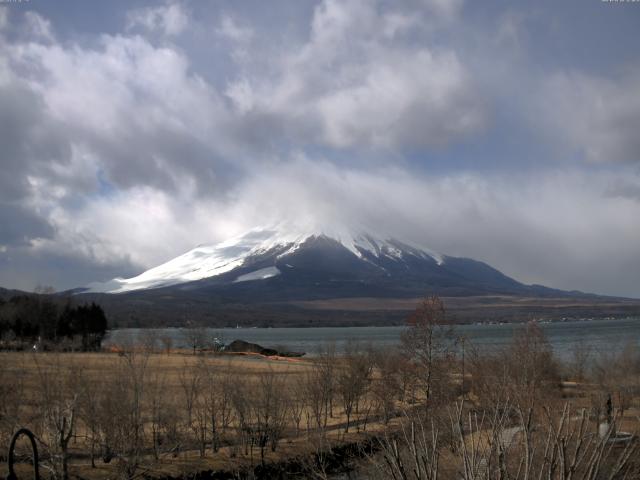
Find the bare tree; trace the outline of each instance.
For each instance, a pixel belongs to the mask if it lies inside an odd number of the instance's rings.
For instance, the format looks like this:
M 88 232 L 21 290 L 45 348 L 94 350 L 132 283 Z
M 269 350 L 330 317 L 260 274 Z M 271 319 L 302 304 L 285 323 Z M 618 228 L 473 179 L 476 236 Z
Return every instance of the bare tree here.
M 384 461 L 379 465 L 386 476 L 395 480 L 435 480 L 439 478 L 439 450 L 440 446 L 438 430 L 427 431 L 422 424 L 413 421 L 406 424 L 401 424 L 401 430 L 399 435 L 387 435 L 380 438 L 380 444 Z
M 92 380 L 86 373 L 79 372 L 80 407 L 79 411 L 80 413 L 79 417 L 84 425 L 89 443 L 91 467 L 96 468 L 95 460 L 97 447 L 100 445 L 100 424 L 99 420 L 100 400 L 102 393 L 103 383 Z
M 447 457 L 445 463 L 442 436 L 433 422 L 420 420 L 420 417 L 409 417 L 401 424 L 399 434 L 383 436 L 380 441 L 383 461 L 376 463 L 388 478 L 403 480 L 434 480 L 438 478 L 459 478 L 464 480 L 491 479 L 529 480 L 538 479 L 561 480 L 583 479 L 587 480 L 629 478 L 638 472 L 632 461 L 637 451 L 637 442 L 628 441 L 617 448 L 612 448 L 614 425 L 602 436 L 592 435 L 587 427 L 587 416 L 585 410 L 574 413 L 568 403 L 558 411 L 538 405 L 526 408 L 507 403 L 496 404 L 490 409 L 483 412 L 466 408 L 464 402 L 456 402 L 450 410 L 451 433 L 456 449 L 455 455 Z
M 515 331 L 512 342 L 506 348 L 486 349 L 481 352 L 476 349 L 470 348 L 467 365 L 471 375 L 471 389 L 479 402 L 486 408 L 509 401 L 527 407 L 545 405 L 545 399 L 553 398 L 560 385 L 559 367 L 549 343 L 540 327 L 534 323 L 519 326 Z
M 443 389 L 448 378 L 445 372 L 446 359 L 451 353 L 453 334 L 452 326 L 446 317 L 444 304 L 438 296 L 432 296 L 424 299 L 408 319 L 408 329 L 402 333 L 401 340 L 403 349 L 413 361 L 417 370 L 417 378 L 422 391 L 427 409 L 434 393 Z
M 404 365 L 400 362 L 402 356 L 398 355 L 396 351 L 386 349 L 373 352 L 371 363 L 375 366 L 377 375 L 373 375 L 371 386 L 371 393 L 375 401 L 375 407 L 377 411 L 382 417 L 384 423 L 387 424 L 394 414 L 396 400 L 404 401 L 402 377 L 401 370 Z
M 353 411 L 357 413 L 360 400 L 367 390 L 370 380 L 372 368 L 370 356 L 358 351 L 358 346 L 353 343 L 348 343 L 345 355 L 343 356 L 341 368 L 337 370 L 337 389 L 342 401 L 342 405 L 346 416 L 345 433 L 348 432 Z
M 145 444 L 144 440 L 145 402 L 147 393 L 145 380 L 148 364 L 149 356 L 148 352 L 141 353 L 133 349 L 123 352 L 119 357 L 119 362 L 109 375 L 105 375 L 103 393 L 100 403 L 99 419 L 103 448 L 103 460 L 109 462 L 116 457 L 119 473 L 125 478 L 132 479 L 142 464 Z
M 159 341 L 159 334 L 157 330 L 153 329 L 146 329 L 139 334 L 139 343 L 147 352 L 154 353 L 158 347 Z
M 325 417 L 324 422 L 326 427 L 327 417 L 333 417 L 333 404 L 336 391 L 336 377 L 335 373 L 336 363 L 336 347 L 334 343 L 330 343 L 321 349 L 314 365 L 316 372 L 316 380 L 320 383 L 319 387 L 321 391 L 321 398 L 325 403 L 324 409 Z
M 160 455 L 160 446 L 162 442 L 161 434 L 163 427 L 164 412 L 171 408 L 165 400 L 166 392 L 166 375 L 163 373 L 154 373 L 149 379 L 147 386 L 147 407 L 149 415 L 151 434 L 151 439 L 154 456 L 157 461 Z
M 309 409 L 308 413 L 314 421 L 314 427 L 323 433 L 327 426 L 329 416 L 330 402 L 330 397 L 333 392 L 333 379 L 327 378 L 328 374 L 334 372 L 329 369 L 324 369 L 315 365 L 313 368 L 305 373 L 304 380 L 304 387 L 305 395 Z
M 228 363 L 222 372 L 211 365 L 206 373 L 205 384 L 205 393 L 206 409 L 209 420 L 209 426 L 211 433 L 211 446 L 213 453 L 217 452 L 221 441 L 221 436 L 227 429 L 231 423 L 232 411 L 231 393 L 232 385 L 232 372 Z
M 184 424 L 185 432 L 189 434 L 193 433 L 196 439 L 199 437 L 199 425 L 197 421 L 196 414 L 200 414 L 203 406 L 200 402 L 200 398 L 203 388 L 203 373 L 205 372 L 202 357 L 195 366 L 185 360 L 179 375 L 179 382 L 182 392 L 182 398 L 184 407 L 187 415 Z M 201 456 L 203 454 L 201 449 Z
M 582 381 L 585 379 L 593 352 L 592 351 L 592 347 L 582 341 L 581 341 L 572 346 L 571 351 L 571 358 L 568 364 L 570 371 L 570 375 L 577 381 Z
M 516 330 L 513 340 L 508 351 L 509 382 L 511 387 L 511 395 L 514 400 L 523 405 L 531 406 L 538 401 L 552 389 L 558 388 L 560 378 L 558 365 L 554 357 L 552 348 L 544 333 L 537 323 L 531 322 Z
M 143 410 L 145 390 L 145 377 L 147 369 L 149 357 L 148 352 L 141 355 L 133 352 L 126 353 L 123 357 L 125 364 L 125 374 L 128 378 L 129 408 L 128 412 L 130 429 L 130 440 L 126 460 L 125 470 L 129 478 L 133 477 L 140 463 L 144 444 L 144 435 Z
M 272 451 L 275 451 L 282 434 L 285 422 L 286 408 L 286 402 L 284 397 L 285 387 L 283 377 L 270 369 L 266 372 L 261 374 L 256 387 L 258 393 L 252 399 L 251 403 L 254 413 L 255 425 L 254 430 L 260 451 L 261 462 L 264 466 L 264 455 L 266 447 L 270 445 Z
M 173 345 L 173 339 L 170 335 L 165 335 L 160 337 L 160 340 L 162 344 L 164 352 L 168 355 L 170 353 Z
M 252 392 L 252 388 L 245 377 L 238 377 L 235 382 L 231 385 L 230 393 L 231 402 L 234 412 L 237 425 L 237 439 L 244 450 L 244 455 L 252 454 L 254 435 L 254 426 L 253 409 L 251 404 Z
M 287 384 L 288 393 L 287 397 L 288 403 L 288 409 L 295 428 L 295 436 L 298 437 L 300 432 L 300 425 L 307 406 L 307 400 L 305 392 L 305 379 L 303 375 L 299 375 Z
M 593 357 L 590 379 L 597 385 L 597 389 L 591 393 L 593 409 L 598 419 L 602 411 L 602 406 L 606 397 L 610 397 L 623 414 L 626 409 L 632 406 L 634 399 L 637 401 L 640 390 L 640 352 L 635 339 L 629 341 L 621 347 L 599 352 Z
M 186 345 L 192 348 L 194 356 L 197 353 L 198 349 L 201 349 L 205 347 L 207 343 L 207 336 L 206 329 L 199 327 L 189 327 L 182 330 L 183 339 Z
M 77 369 L 73 367 L 63 367 L 60 363 L 60 359 L 57 354 L 51 364 L 43 364 L 34 354 L 34 361 L 37 367 L 38 379 L 40 390 L 37 398 L 42 424 L 42 433 L 49 455 L 50 462 L 49 469 L 54 477 L 64 480 L 69 480 L 69 443 L 75 432 L 79 404 L 78 400 L 79 392 L 77 381 L 79 375 Z

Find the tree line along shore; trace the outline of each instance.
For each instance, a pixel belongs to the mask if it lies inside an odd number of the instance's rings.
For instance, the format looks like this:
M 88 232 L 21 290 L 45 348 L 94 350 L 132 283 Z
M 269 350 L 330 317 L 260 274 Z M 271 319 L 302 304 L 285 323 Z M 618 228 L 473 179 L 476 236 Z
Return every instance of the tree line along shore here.
M 78 303 L 69 297 L 58 297 L 51 295 L 30 295 L 22 294 L 13 296 L 6 300 L 0 299 L 0 350 L 27 350 L 31 349 L 67 351 L 72 350 L 90 351 L 99 349 L 108 327 L 107 318 L 101 306 L 94 303 Z

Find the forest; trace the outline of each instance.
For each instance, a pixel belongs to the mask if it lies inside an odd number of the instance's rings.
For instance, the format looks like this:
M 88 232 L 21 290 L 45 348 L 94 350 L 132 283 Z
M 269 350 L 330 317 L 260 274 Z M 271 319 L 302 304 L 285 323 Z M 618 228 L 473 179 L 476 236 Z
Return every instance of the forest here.
M 0 298 L 0 349 L 5 350 L 44 349 L 69 350 L 80 350 L 85 351 L 99 349 L 103 338 L 107 330 L 107 319 L 102 308 L 96 304 L 75 304 L 70 298 L 61 298 L 50 295 L 25 295 L 15 295 L 6 301 Z

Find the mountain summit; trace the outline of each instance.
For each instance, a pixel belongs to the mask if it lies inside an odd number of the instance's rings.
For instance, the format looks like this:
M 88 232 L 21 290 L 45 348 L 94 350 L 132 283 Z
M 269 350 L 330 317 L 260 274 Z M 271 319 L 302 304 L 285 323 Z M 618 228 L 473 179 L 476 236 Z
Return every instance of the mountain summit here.
M 355 234 L 337 231 L 299 231 L 271 229 L 255 229 L 219 244 L 199 246 L 182 255 L 132 278 L 117 278 L 108 282 L 90 284 L 84 292 L 119 293 L 174 287 L 193 289 L 205 288 L 242 291 L 248 288 L 238 284 L 251 283 L 251 290 L 260 289 L 263 283 L 276 297 L 315 298 L 328 296 L 407 295 L 420 294 L 430 290 L 453 295 L 464 295 L 490 293 L 519 293 L 528 287 L 504 275 L 486 264 L 469 259 L 446 256 L 390 238 L 383 238 L 367 233 Z

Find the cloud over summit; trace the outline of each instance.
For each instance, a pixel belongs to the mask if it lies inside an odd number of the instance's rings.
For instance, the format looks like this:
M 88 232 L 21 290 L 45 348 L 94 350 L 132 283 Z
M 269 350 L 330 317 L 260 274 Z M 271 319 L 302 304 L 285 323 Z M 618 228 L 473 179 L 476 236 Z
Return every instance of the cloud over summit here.
M 0 5 L 0 213 L 0 285 L 29 289 L 44 282 L 62 288 L 134 273 L 179 254 L 196 244 L 217 241 L 267 221 L 286 219 L 323 224 L 338 222 L 379 229 L 449 254 L 482 259 L 524 281 L 608 293 L 640 296 L 637 260 L 640 256 L 638 183 L 640 108 L 638 97 L 640 62 L 637 51 L 619 44 L 613 56 L 593 50 L 587 62 L 574 50 L 556 53 L 544 45 L 544 39 L 576 38 L 591 45 L 590 26 L 570 21 L 577 7 L 593 25 L 616 25 L 620 36 L 637 10 L 582 7 L 577 1 L 559 7 L 543 4 L 534 10 L 490 1 L 483 7 L 459 0 L 349 1 L 323 0 L 308 6 L 275 1 L 269 6 L 190 2 L 140 3 L 114 2 L 105 18 L 80 23 L 82 10 L 64 17 L 46 4 Z

